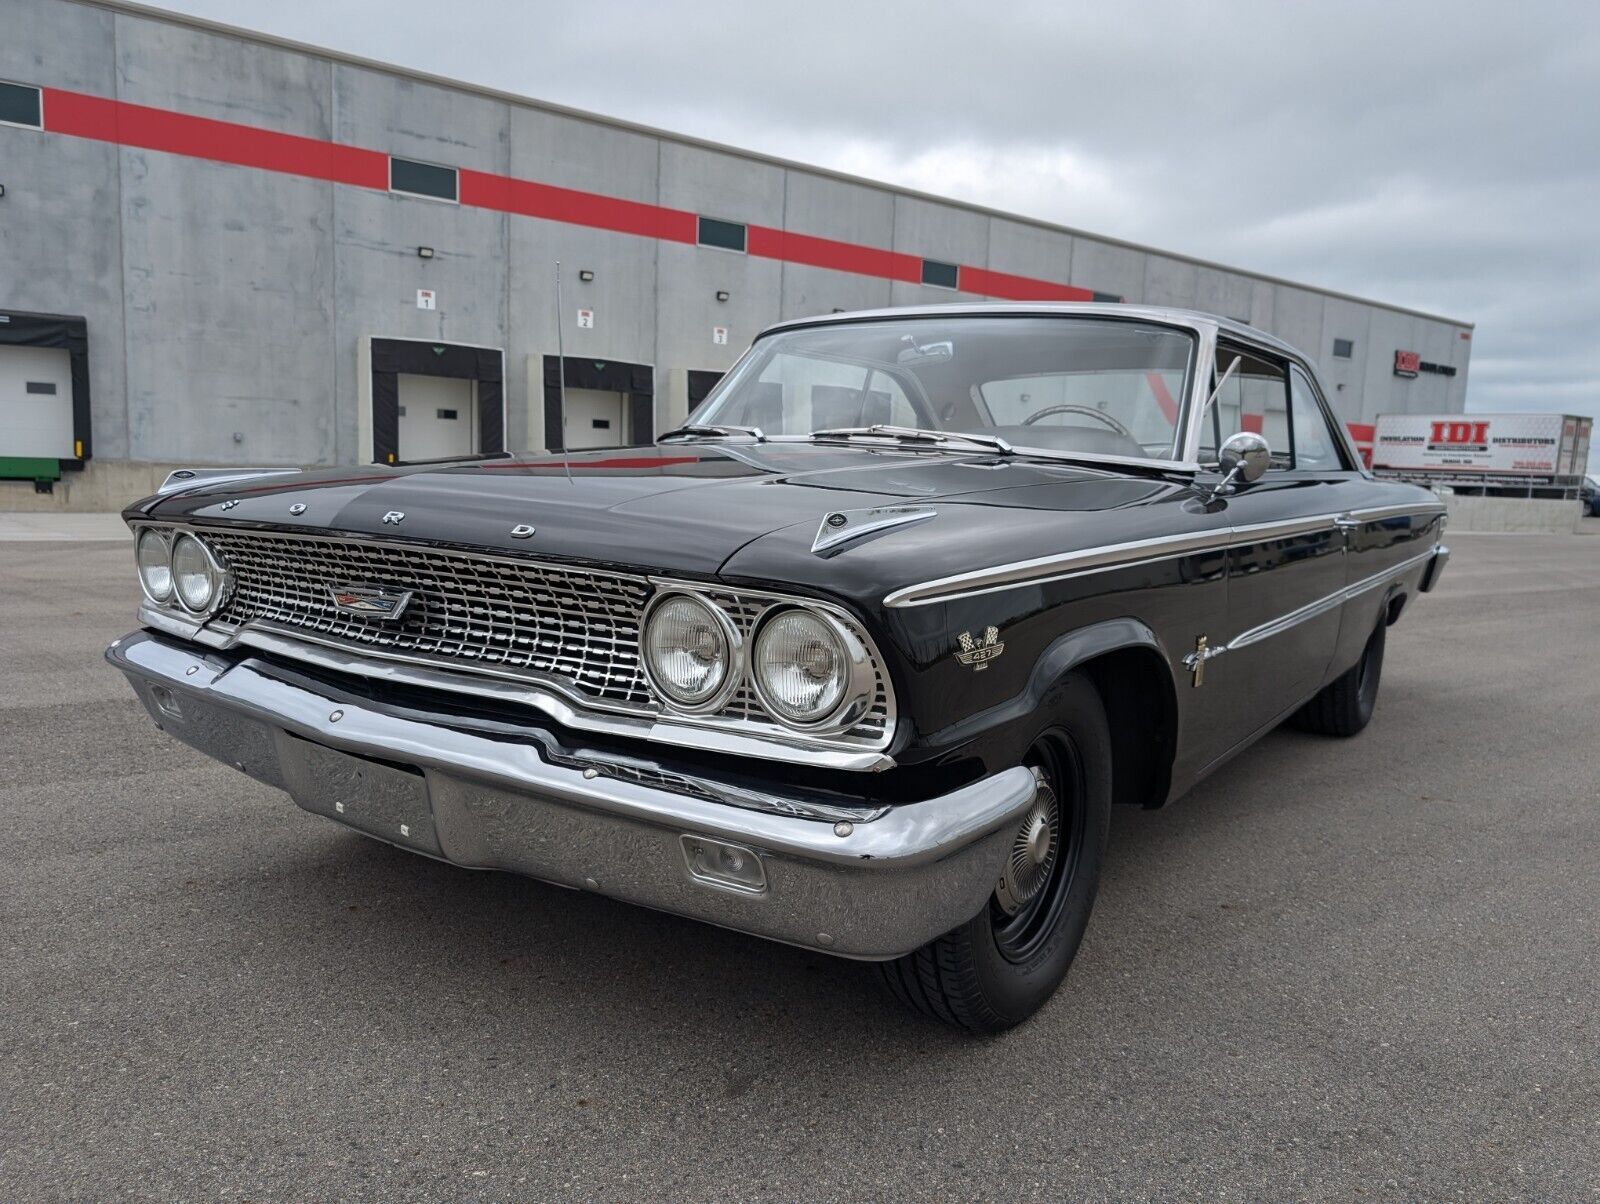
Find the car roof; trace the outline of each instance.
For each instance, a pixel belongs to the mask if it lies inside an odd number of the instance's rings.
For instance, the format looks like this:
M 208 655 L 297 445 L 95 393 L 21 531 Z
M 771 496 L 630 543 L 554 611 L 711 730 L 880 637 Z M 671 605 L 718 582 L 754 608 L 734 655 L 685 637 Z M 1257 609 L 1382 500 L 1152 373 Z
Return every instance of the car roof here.
M 873 321 L 913 319 L 923 317 L 992 316 L 1102 316 L 1139 319 L 1194 328 L 1211 326 L 1227 334 L 1278 350 L 1296 358 L 1305 359 L 1307 353 L 1272 335 L 1240 320 L 1190 309 L 1136 305 L 1117 302 L 966 302 L 853 311 L 784 320 L 762 329 L 758 338 L 775 332 L 825 325 Z

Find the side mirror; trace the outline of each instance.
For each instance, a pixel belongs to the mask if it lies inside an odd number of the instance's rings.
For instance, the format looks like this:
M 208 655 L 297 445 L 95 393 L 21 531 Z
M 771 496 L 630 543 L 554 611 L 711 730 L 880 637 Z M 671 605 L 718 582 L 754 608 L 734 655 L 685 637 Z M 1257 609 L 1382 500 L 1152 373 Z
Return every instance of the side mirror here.
M 1224 476 L 1217 490 L 1219 494 L 1235 484 L 1250 484 L 1259 479 L 1271 465 L 1270 445 L 1262 435 L 1252 432 L 1239 432 L 1228 438 L 1219 451 L 1219 465 Z

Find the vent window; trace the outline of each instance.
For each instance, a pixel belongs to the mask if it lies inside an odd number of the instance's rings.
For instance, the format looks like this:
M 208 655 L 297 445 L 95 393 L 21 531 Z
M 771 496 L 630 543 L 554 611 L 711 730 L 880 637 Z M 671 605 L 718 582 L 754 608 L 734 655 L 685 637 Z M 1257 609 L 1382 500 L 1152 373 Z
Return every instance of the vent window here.
M 456 169 L 408 160 L 390 156 L 390 190 L 397 192 L 454 202 L 458 200 L 458 182 Z
M 1336 338 L 1333 341 L 1332 354 L 1333 358 L 1352 359 L 1354 344 L 1352 339 Z
M 698 220 L 698 245 L 745 253 L 747 244 L 747 227 L 743 224 L 701 216 Z
M 929 259 L 922 260 L 921 279 L 923 284 L 953 290 L 959 288 L 959 266 Z
M 42 101 L 40 88 L 6 82 L 0 82 L 0 123 L 36 128 L 42 128 Z

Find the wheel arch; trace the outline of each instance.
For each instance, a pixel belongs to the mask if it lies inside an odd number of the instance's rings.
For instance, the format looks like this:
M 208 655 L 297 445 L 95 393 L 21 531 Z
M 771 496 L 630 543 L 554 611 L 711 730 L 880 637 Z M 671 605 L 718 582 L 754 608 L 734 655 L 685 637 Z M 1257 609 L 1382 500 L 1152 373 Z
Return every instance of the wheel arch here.
M 1166 803 L 1177 744 L 1178 716 L 1176 687 L 1164 645 L 1149 627 L 1134 618 L 1108 620 L 1062 636 L 1045 651 L 1035 668 L 1032 682 L 1046 686 L 1038 694 L 1042 702 L 1050 684 L 1074 671 L 1090 678 L 1105 708 L 1112 747 L 1113 803 L 1155 808 Z

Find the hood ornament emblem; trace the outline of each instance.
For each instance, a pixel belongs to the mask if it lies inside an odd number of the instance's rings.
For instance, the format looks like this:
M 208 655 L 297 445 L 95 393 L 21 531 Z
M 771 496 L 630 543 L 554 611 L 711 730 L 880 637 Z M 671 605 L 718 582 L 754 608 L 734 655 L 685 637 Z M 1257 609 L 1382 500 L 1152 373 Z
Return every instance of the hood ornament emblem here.
M 335 608 L 341 612 L 367 618 L 387 619 L 391 620 L 400 618 L 412 599 L 413 591 L 408 590 L 351 585 L 331 588 L 329 592 Z
M 907 506 L 892 506 L 866 509 L 830 512 L 821 520 L 810 551 L 819 556 L 826 555 L 847 544 L 900 527 L 936 517 L 938 512 L 932 508 Z
M 294 503 L 289 508 L 290 515 L 295 516 L 304 514 L 307 508 L 306 503 Z
M 389 511 L 384 514 L 381 519 L 382 523 L 387 524 L 398 525 L 405 517 L 405 513 L 401 511 Z
M 1003 653 L 1005 645 L 1000 641 L 998 628 L 990 625 L 984 632 L 981 640 L 975 640 L 969 632 L 962 632 L 958 638 L 959 649 L 955 654 L 960 663 L 972 667 L 976 673 L 987 669 L 990 662 L 996 659 Z
M 536 528 L 530 525 L 524 524 L 518 524 L 511 529 L 510 534 L 512 538 L 521 539 L 529 538 L 535 534 Z

